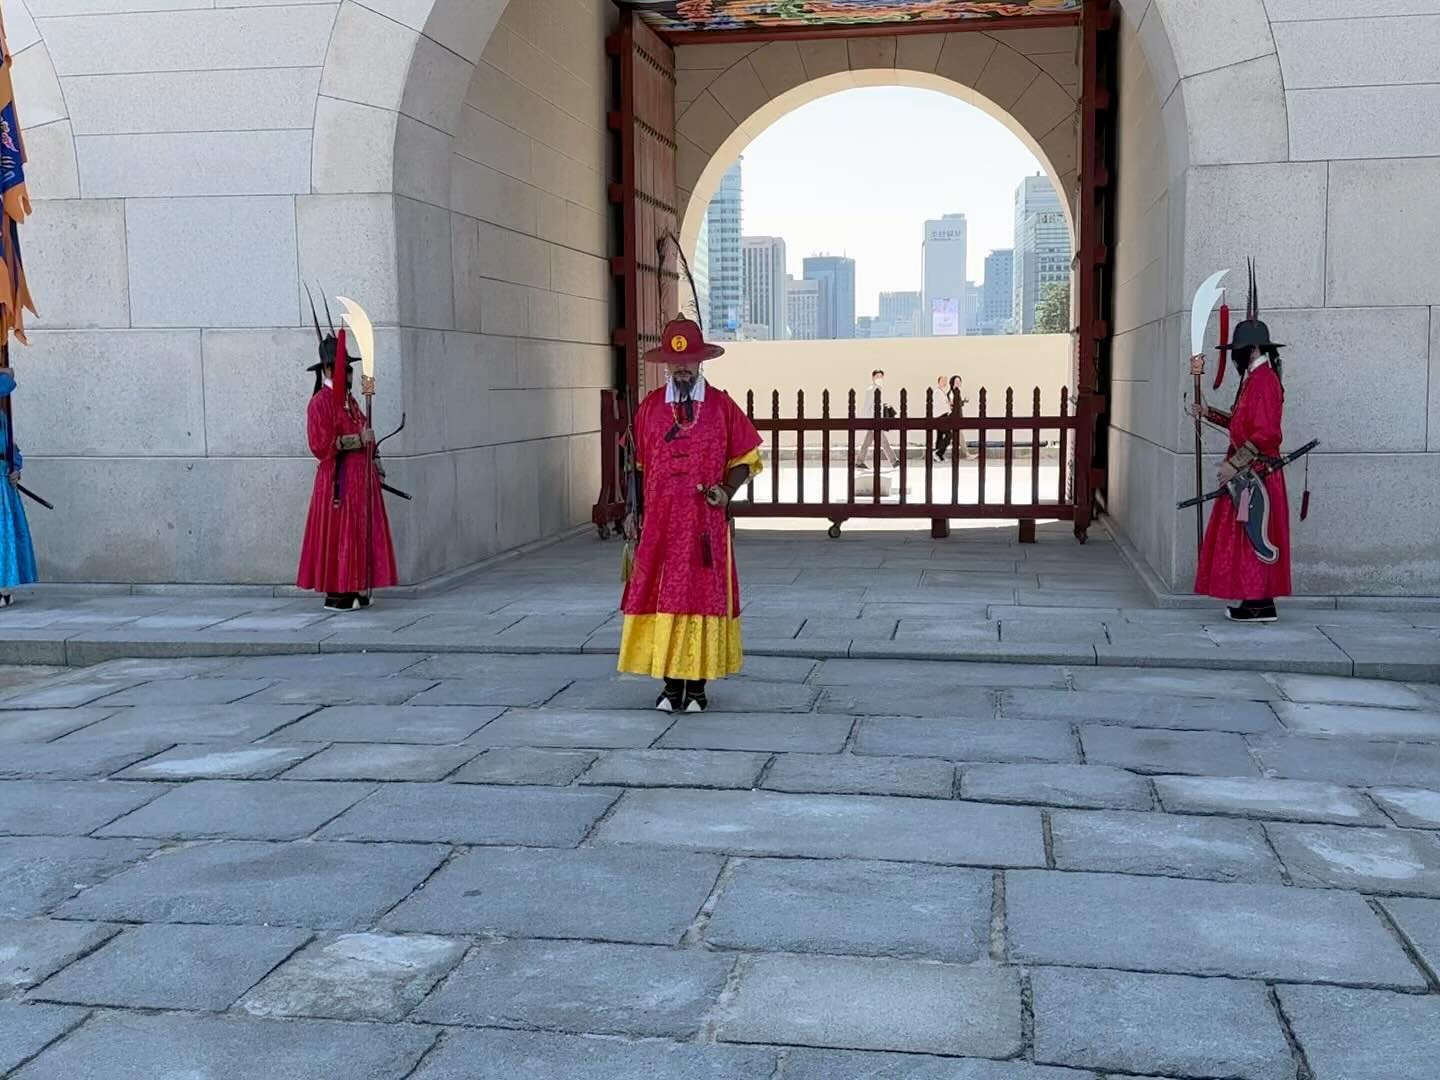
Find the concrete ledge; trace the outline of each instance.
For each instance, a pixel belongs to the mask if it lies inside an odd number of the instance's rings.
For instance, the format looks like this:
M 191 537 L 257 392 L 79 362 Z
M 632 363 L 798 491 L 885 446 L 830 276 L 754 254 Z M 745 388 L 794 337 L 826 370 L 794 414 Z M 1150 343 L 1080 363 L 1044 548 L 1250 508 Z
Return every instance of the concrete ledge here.
M 270 598 L 296 598 L 316 595 L 289 584 L 256 584 L 198 583 L 145 584 L 65 582 L 41 582 L 24 587 L 23 591 L 41 598 L 76 596 L 91 598 L 99 596 L 151 596 L 192 598 L 215 597 Z M 378 595 L 392 598 L 417 599 L 444 593 L 493 568 L 584 535 L 595 528 L 587 523 L 546 538 L 529 543 L 414 584 L 379 590 Z
M 1110 516 L 1101 519 L 1113 539 L 1117 549 L 1138 578 L 1155 606 L 1163 610 L 1213 608 L 1218 602 L 1212 598 L 1189 593 L 1172 593 L 1136 549 Z M 1440 596 L 1299 595 L 1283 599 L 1284 607 L 1308 611 L 1325 610 L 1440 611 Z
M 807 642 L 801 639 L 747 642 L 747 656 L 822 659 L 898 660 L 1027 665 L 1046 664 L 1082 667 L 1200 669 L 1351 676 L 1396 682 L 1440 682 L 1440 652 L 1431 655 L 1426 631 L 1417 631 L 1414 642 L 1402 649 L 1392 648 L 1383 656 L 1371 653 L 1357 660 L 1337 644 L 1329 655 L 1303 649 L 1196 648 L 1159 642 L 1088 645 L 1012 644 L 979 645 L 888 642 Z M 260 633 L 153 632 L 117 630 L 68 633 L 42 630 L 12 630 L 0 644 L 0 664 L 86 667 L 111 660 L 307 654 L 404 653 L 458 653 L 482 655 L 617 655 L 614 640 L 559 641 L 551 643 L 497 639 L 421 638 L 353 633 L 308 635 L 303 631 Z

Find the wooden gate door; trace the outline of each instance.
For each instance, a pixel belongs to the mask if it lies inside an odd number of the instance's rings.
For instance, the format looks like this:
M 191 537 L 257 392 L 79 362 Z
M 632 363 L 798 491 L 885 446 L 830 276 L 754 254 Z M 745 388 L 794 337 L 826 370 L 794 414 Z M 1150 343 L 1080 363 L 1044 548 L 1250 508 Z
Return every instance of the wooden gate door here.
M 1074 474 L 1075 536 L 1083 542 L 1105 485 L 1108 436 L 1106 418 L 1110 374 L 1115 150 L 1117 133 L 1116 108 L 1116 22 L 1111 0 L 1085 0 L 1081 22 L 1081 91 L 1079 137 L 1079 186 L 1076 218 L 1080 236 L 1077 248 L 1077 380 L 1076 413 L 1079 423 L 1075 440 Z
M 614 343 L 624 351 L 625 381 L 622 387 L 636 403 L 658 383 L 659 372 L 647 372 L 640 357 L 658 344 L 663 322 L 677 314 L 678 279 L 676 251 L 664 238 L 678 234 L 676 169 L 675 52 L 633 12 L 627 12 L 609 47 L 618 55 L 617 106 L 609 115 L 609 125 L 619 136 L 618 177 L 609 190 L 620 219 L 620 245 L 611 267 L 622 290 L 620 319 Z

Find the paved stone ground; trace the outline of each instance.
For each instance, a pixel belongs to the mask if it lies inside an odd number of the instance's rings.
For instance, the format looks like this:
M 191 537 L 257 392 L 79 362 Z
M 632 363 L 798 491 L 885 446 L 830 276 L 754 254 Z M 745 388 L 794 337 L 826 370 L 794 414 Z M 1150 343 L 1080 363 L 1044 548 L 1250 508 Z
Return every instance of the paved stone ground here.
M 478 619 L 535 621 L 526 648 L 569 647 L 569 656 L 415 652 L 114 660 L 84 670 L 0 669 L 0 1076 L 12 1080 L 863 1080 L 1435 1080 L 1440 1039 L 1440 686 L 1246 671 L 762 656 L 716 690 L 711 714 L 674 718 L 647 711 L 652 686 L 612 675 L 613 658 L 576 652 L 607 618 L 599 585 L 552 589 L 567 567 L 559 553 L 511 568 L 485 602 L 529 603 L 499 616 L 447 602 L 426 610 L 431 629 L 405 637 L 396 603 L 365 617 L 368 631 L 425 641 L 466 634 Z M 811 580 L 804 564 L 760 575 L 755 621 L 792 627 L 792 649 L 825 648 L 851 620 L 893 645 L 907 618 L 888 605 L 947 588 L 896 564 L 856 568 L 855 585 Z M 316 625 L 310 606 L 262 617 L 198 599 L 178 606 L 288 627 Z M 995 622 L 1041 630 L 1060 614 L 1004 604 Z M 1107 637 L 1126 620 L 1091 614 Z
M 1440 682 L 1440 600 L 1368 600 L 1343 609 L 1300 600 L 1285 604 L 1285 621 L 1269 628 L 1226 624 L 1218 605 L 1200 599 L 1198 608 L 1157 610 L 1122 556 L 1098 526 L 1082 548 L 1063 524 L 1041 526 L 1038 544 L 1018 545 L 1013 527 L 957 529 L 951 540 L 933 542 L 910 522 L 906 531 L 850 532 L 832 542 L 812 522 L 802 531 L 741 531 L 738 543 L 747 616 L 747 652 L 757 656 L 995 661 L 1063 664 L 1075 667 L 1218 667 Z M 312 597 L 276 597 L 263 588 L 246 595 L 201 595 L 171 588 L 156 595 L 41 587 L 0 617 L 0 664 L 89 665 L 113 658 L 370 651 L 613 654 L 618 648 L 619 547 L 587 535 L 493 567 L 433 596 L 388 596 L 369 611 L 327 616 Z

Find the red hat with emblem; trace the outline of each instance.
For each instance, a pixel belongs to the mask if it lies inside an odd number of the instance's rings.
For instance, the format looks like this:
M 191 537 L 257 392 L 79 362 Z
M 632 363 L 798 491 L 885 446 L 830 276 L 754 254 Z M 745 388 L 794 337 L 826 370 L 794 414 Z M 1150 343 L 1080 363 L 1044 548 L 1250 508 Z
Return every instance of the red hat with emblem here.
M 668 322 L 661 333 L 661 345 L 648 351 L 643 358 L 646 362 L 667 364 L 681 361 L 700 362 L 722 356 L 725 350 L 718 345 L 705 343 L 700 325 L 690 319 L 677 318 Z

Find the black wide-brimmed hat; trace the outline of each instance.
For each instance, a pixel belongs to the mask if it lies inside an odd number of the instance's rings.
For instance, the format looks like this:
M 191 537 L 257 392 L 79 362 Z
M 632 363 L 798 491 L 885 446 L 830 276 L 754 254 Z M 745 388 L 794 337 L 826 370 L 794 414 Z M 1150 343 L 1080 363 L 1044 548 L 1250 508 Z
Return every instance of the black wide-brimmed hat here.
M 1268 349 L 1277 349 L 1286 347 L 1271 340 L 1268 325 L 1260 319 L 1260 310 L 1254 260 L 1248 259 L 1249 281 L 1246 312 L 1245 319 L 1239 322 L 1233 329 L 1230 343 L 1221 343 L 1218 348 L 1223 351 L 1231 351 L 1251 348 Z
M 1219 349 L 1231 351 L 1257 347 L 1262 350 L 1286 347 L 1271 340 L 1269 328 L 1265 322 L 1257 319 L 1247 319 L 1235 325 L 1230 343 L 1220 345 Z
M 328 334 L 322 330 L 315 307 L 313 296 L 307 283 L 305 287 L 309 298 L 315 330 L 317 337 L 319 360 L 305 369 L 309 372 L 321 373 L 325 367 L 334 367 L 338 343 L 338 335 L 322 288 L 322 296 L 327 316 Z M 359 358 L 350 355 L 347 338 L 346 358 L 349 363 L 355 364 L 360 362 Z

